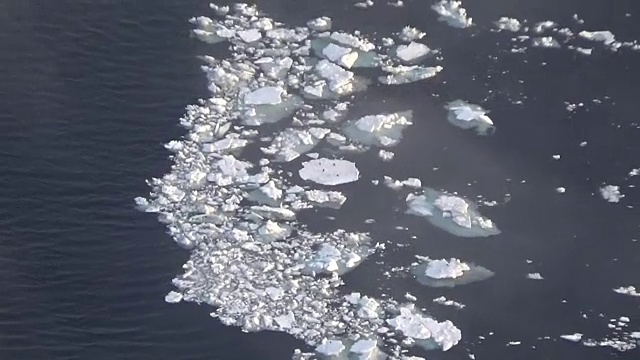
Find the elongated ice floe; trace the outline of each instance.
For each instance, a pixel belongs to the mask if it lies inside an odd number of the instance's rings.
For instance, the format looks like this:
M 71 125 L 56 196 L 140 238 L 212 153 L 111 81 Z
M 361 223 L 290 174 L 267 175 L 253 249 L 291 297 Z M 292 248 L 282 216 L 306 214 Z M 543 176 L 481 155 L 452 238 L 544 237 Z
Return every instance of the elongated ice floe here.
M 384 67 L 381 69 L 390 74 L 388 75 L 379 77 L 378 79 L 380 83 L 387 85 L 400 85 L 419 81 L 433 77 L 443 70 L 442 66 L 428 67 L 424 67 L 416 65 L 412 66 L 405 66 L 399 65 L 401 66 L 390 67 L 392 66 Z
M 476 205 L 460 197 L 443 193 L 426 187 L 421 194 L 409 194 L 406 199 L 407 205 L 407 213 L 413 215 L 424 217 L 432 224 L 454 235 L 464 237 L 485 237 L 501 233 L 492 221 L 480 215 Z
M 491 133 L 495 130 L 493 121 L 486 114 L 489 112 L 478 105 L 470 104 L 461 100 L 456 100 L 448 103 L 445 107 L 449 112 L 447 119 L 451 124 L 464 129 L 476 129 L 477 133 L 481 135 L 486 135 Z
M 421 262 L 413 267 L 412 273 L 421 284 L 433 287 L 452 287 L 485 280 L 493 276 L 495 274 L 484 267 L 463 262 L 457 258 L 448 259 L 437 259 L 433 260 L 426 257 L 416 256 Z
M 465 28 L 473 25 L 472 18 L 467 16 L 466 10 L 462 6 L 462 2 L 453 0 L 442 0 L 432 5 L 432 9 L 437 12 L 440 16 L 440 20 L 446 22 L 450 25 L 454 27 L 461 28 Z

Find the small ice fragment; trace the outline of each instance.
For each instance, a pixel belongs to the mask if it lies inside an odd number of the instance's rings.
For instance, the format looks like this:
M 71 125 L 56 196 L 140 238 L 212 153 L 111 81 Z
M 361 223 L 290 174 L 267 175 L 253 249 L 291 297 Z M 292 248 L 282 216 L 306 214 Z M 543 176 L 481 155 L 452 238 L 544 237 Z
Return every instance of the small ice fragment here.
M 532 47 L 536 47 L 555 48 L 560 48 L 560 44 L 557 40 L 550 36 L 545 36 L 547 37 L 540 37 L 532 38 Z
M 413 42 L 411 41 L 422 39 L 426 34 L 423 32 L 415 28 L 409 26 L 405 26 L 402 30 L 399 36 L 400 39 L 407 42 Z
M 592 31 L 594 32 L 586 31 L 582 31 L 577 35 L 587 40 L 593 41 L 600 42 L 604 43 L 606 45 L 610 45 L 615 42 L 615 37 L 612 32 L 608 31 Z
M 377 341 L 375 340 L 371 340 L 361 339 L 356 342 L 351 346 L 350 351 L 351 352 L 358 354 L 370 354 L 376 350 L 377 346 Z M 365 359 L 370 358 L 372 357 L 367 356 L 369 357 L 365 357 Z
M 544 279 L 540 273 L 529 273 L 528 275 L 527 273 L 527 278 L 533 280 L 542 280 Z
M 607 185 L 601 188 L 600 189 L 600 193 L 603 198 L 609 202 L 614 203 L 618 203 L 625 195 L 621 194 L 620 189 L 619 191 L 619 186 L 609 185 Z
M 471 269 L 467 264 L 462 262 L 458 259 L 453 258 L 448 261 L 444 259 L 430 261 L 427 265 L 425 272 L 426 276 L 436 279 L 451 278 L 456 278 L 462 276 L 466 270 L 467 271 Z
M 575 333 L 573 334 L 561 335 L 560 337 L 563 339 L 574 342 L 578 342 L 582 339 L 583 335 L 584 334 L 579 333 Z
M 628 175 L 631 177 L 640 175 L 640 168 L 635 168 L 637 169 L 632 169 L 629 173 Z
M 429 342 L 425 342 L 420 340 L 432 340 L 444 351 L 448 350 L 459 342 L 462 337 L 461 331 L 450 321 L 438 322 L 431 318 L 427 317 L 416 311 L 408 307 L 400 307 L 400 314 L 396 317 L 391 319 L 387 319 L 387 323 L 408 337 L 418 342 L 418 344 L 422 344 L 426 347 Z
M 546 20 L 548 21 L 542 21 L 537 23 L 532 26 L 531 31 L 537 34 L 540 34 L 546 31 L 546 30 L 555 28 L 558 24 L 552 21 Z
M 495 22 L 496 27 L 500 30 L 504 30 L 512 32 L 516 32 L 520 31 L 521 27 L 520 23 L 517 19 L 505 17 L 501 17 L 498 21 Z
M 462 309 L 466 306 L 463 304 L 452 300 L 448 300 L 446 297 L 443 296 L 433 299 L 433 302 L 439 304 L 446 306 L 450 306 L 454 307 L 458 309 Z
M 552 156 L 554 160 L 558 160 L 562 157 L 560 155 L 556 154 Z
M 564 187 L 558 187 L 557 189 L 556 187 L 556 192 L 561 193 L 561 194 L 566 192 L 566 188 Z
M 357 181 L 359 177 L 359 172 L 354 163 L 346 160 L 333 160 L 325 158 L 321 158 L 302 163 L 303 167 L 299 170 L 299 174 L 302 179 L 325 185 L 337 185 Z
M 619 294 L 621 294 L 636 297 L 640 297 L 640 292 L 638 292 L 634 286 L 628 286 L 626 287 L 620 287 L 613 290 L 615 292 Z
M 165 302 L 170 303 L 177 303 L 181 301 L 183 297 L 184 296 L 180 293 L 174 291 L 170 291 L 165 297 Z
M 326 31 L 330 30 L 332 25 L 332 20 L 328 17 L 323 17 L 325 16 L 317 18 L 311 20 L 307 22 L 307 26 L 311 29 L 317 31 Z

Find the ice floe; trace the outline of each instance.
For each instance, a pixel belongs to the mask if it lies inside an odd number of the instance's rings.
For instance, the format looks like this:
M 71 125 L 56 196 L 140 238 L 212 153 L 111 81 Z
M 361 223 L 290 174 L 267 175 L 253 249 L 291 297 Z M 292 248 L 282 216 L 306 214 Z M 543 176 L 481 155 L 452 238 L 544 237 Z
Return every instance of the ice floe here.
M 357 181 L 359 178 L 359 172 L 354 162 L 344 160 L 335 160 L 324 158 L 309 161 L 302 163 L 303 167 L 299 170 L 299 174 L 302 179 L 325 185 L 338 185 Z
M 628 287 L 623 287 L 615 288 L 613 291 L 619 294 L 621 294 L 636 297 L 640 297 L 640 292 L 638 292 L 634 286 L 626 286 Z
M 342 131 L 350 138 L 363 144 L 384 147 L 389 147 L 397 145 L 402 138 L 402 131 L 412 124 L 413 111 L 404 111 L 396 113 L 373 115 L 368 115 L 354 121 L 348 122 Z
M 478 105 L 470 104 L 461 100 L 456 100 L 448 103 L 445 107 L 449 112 L 447 119 L 451 123 L 456 126 L 465 129 L 476 129 L 477 133 L 481 135 L 486 135 L 491 133 L 495 130 L 493 121 L 486 114 L 489 112 Z
M 619 186 L 609 185 L 604 185 L 606 186 L 600 188 L 599 190 L 602 197 L 607 201 L 613 203 L 618 203 L 624 196 L 620 191 Z
M 406 199 L 408 214 L 424 217 L 435 226 L 440 228 L 456 236 L 469 237 L 485 237 L 501 233 L 492 221 L 480 215 L 476 205 L 460 197 L 443 193 L 426 187 L 421 194 L 409 194 Z
M 445 351 L 456 345 L 461 340 L 462 336 L 461 331 L 449 321 L 439 322 L 422 314 L 411 305 L 407 305 L 399 309 L 399 314 L 394 318 L 388 319 L 387 323 L 395 329 L 401 332 L 405 336 L 412 339 L 417 345 L 422 346 L 428 349 L 432 349 L 434 345 L 441 348 Z
M 421 262 L 413 266 L 412 273 L 421 284 L 433 287 L 453 287 L 457 286 L 485 280 L 493 276 L 493 272 L 481 266 L 476 265 L 463 262 L 461 260 L 453 258 L 449 259 L 429 259 L 428 257 L 416 256 Z

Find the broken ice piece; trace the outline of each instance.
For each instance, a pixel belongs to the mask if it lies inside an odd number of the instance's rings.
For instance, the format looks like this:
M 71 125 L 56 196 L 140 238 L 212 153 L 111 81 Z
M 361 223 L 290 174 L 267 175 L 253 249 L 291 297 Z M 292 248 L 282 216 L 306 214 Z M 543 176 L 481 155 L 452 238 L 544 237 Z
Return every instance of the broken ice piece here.
M 389 75 L 377 77 L 379 82 L 386 85 L 400 85 L 419 81 L 433 77 L 439 73 L 443 69 L 441 66 L 429 67 L 423 67 L 415 65 L 413 66 L 404 66 L 400 65 L 395 67 L 383 67 L 382 70 L 390 74 Z
M 165 302 L 170 303 L 177 303 L 181 301 L 183 297 L 184 296 L 180 293 L 174 291 L 170 291 L 165 297 Z
M 337 209 L 340 208 L 347 199 L 341 192 L 334 191 L 310 190 L 309 191 L 305 191 L 305 195 L 308 201 L 312 203 L 321 207 L 325 207 Z
M 619 186 L 609 185 L 607 185 L 601 188 L 600 189 L 600 193 L 603 198 L 609 202 L 614 203 L 618 203 L 625 195 L 621 194 L 620 189 L 619 191 Z

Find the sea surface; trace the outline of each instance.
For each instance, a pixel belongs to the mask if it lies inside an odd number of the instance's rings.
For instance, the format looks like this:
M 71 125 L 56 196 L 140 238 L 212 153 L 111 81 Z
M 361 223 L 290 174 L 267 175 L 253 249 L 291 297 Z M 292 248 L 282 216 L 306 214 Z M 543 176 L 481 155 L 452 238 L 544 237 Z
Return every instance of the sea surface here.
M 381 165 L 373 155 L 359 159 L 363 182 L 354 188 L 340 218 L 331 222 L 319 216 L 307 218 L 310 228 L 346 227 L 374 232 L 377 237 L 395 240 L 426 256 L 467 258 L 497 273 L 491 280 L 443 291 L 421 287 L 409 278 L 393 282 L 394 288 L 380 288 L 384 270 L 412 257 L 408 250 L 380 268 L 383 258 L 373 258 L 344 277 L 349 290 L 402 296 L 406 291 L 426 300 L 443 294 L 468 306 L 462 311 L 426 303 L 435 317 L 452 320 L 463 332 L 463 342 L 449 352 L 418 353 L 430 359 L 488 359 L 639 359 L 639 349 L 621 354 L 609 348 L 589 348 L 559 339 L 559 335 L 580 332 L 597 340 L 610 335 L 609 318 L 630 317 L 629 331 L 640 331 L 640 299 L 613 293 L 613 287 L 633 285 L 640 288 L 640 194 L 640 177 L 627 177 L 629 170 L 640 167 L 640 53 L 595 52 L 590 58 L 546 48 L 510 55 L 507 35 L 469 29 L 472 35 L 439 22 L 428 1 L 416 0 L 397 10 L 379 0 L 373 9 L 355 9 L 349 1 L 268 0 L 256 3 L 276 20 L 295 25 L 324 14 L 333 18 L 335 28 L 383 36 L 410 24 L 427 32 L 429 46 L 442 49 L 445 71 L 435 79 L 402 87 L 373 89 L 354 99 L 353 114 L 413 109 L 415 126 L 407 133 L 392 162 Z M 185 106 L 208 94 L 197 56 L 219 51 L 190 37 L 189 17 L 210 14 L 207 0 L 72 0 L 51 1 L 12 0 L 0 2 L 0 359 L 149 359 L 288 360 L 294 348 L 305 346 L 282 333 L 246 334 L 209 317 L 210 307 L 189 303 L 165 304 L 164 297 L 189 254 L 175 244 L 155 217 L 135 210 L 132 198 L 149 193 L 145 180 L 167 173 L 171 164 L 163 144 L 185 133 L 177 124 Z M 422 219 L 401 216 L 400 201 L 390 192 L 372 198 L 370 181 L 385 173 L 395 178 L 420 177 L 427 186 L 506 203 L 481 211 L 497 223 L 503 234 L 489 239 L 460 239 L 432 227 Z M 537 21 L 550 19 L 569 25 L 575 12 L 594 30 L 609 29 L 622 39 L 640 39 L 640 4 L 633 1 L 467 0 L 463 3 L 475 22 L 487 28 L 502 15 Z M 498 131 L 489 138 L 452 127 L 441 104 L 459 97 L 489 109 Z M 603 184 L 619 185 L 626 196 L 618 204 L 607 203 L 597 192 Z M 564 101 L 586 105 L 574 113 L 567 112 Z M 526 274 L 540 272 L 544 281 L 527 280 Z M 407 233 L 393 229 L 398 224 L 411 228 Z M 555 192 L 558 186 L 567 187 L 565 195 Z M 364 224 L 367 218 L 377 218 L 376 224 Z

